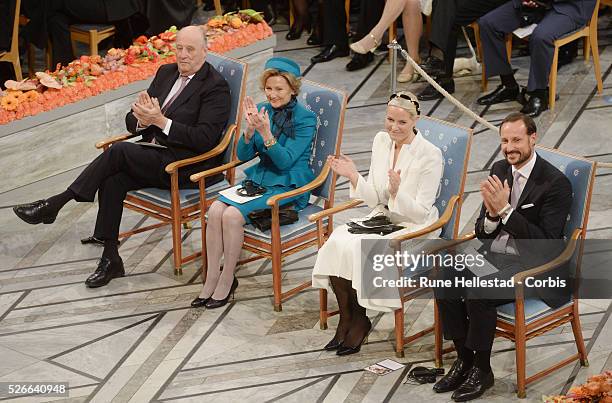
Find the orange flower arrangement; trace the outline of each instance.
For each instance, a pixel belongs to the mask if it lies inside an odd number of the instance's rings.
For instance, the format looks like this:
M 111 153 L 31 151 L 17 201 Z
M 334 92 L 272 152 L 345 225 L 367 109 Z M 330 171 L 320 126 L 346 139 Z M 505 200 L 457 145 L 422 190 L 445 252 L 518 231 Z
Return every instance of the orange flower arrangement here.
M 5 95 L 1 100 L 0 103 L 1 107 L 7 111 L 12 111 L 16 110 L 19 103 L 18 98 L 9 95 Z

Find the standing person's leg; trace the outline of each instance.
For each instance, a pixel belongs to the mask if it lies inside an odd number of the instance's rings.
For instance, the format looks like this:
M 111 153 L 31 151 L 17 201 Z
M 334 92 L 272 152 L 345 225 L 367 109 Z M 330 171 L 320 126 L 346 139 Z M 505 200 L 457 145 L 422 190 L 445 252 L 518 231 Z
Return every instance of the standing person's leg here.
M 323 44 L 325 47 L 321 53 L 311 58 L 311 63 L 318 63 L 330 61 L 338 57 L 344 57 L 349 55 L 348 40 L 348 36 L 346 30 L 346 15 L 343 0 L 325 0 L 323 16 L 324 22 L 324 33 Z
M 289 31 L 286 35 L 286 40 L 295 40 L 300 38 L 304 29 L 308 31 L 311 29 L 311 21 L 308 8 L 308 0 L 290 0 L 293 6 L 293 10 L 294 22 Z
M 487 77 L 500 75 L 502 83 L 494 91 L 479 98 L 476 103 L 483 105 L 490 105 L 505 102 L 516 101 L 519 95 L 519 88 L 514 76 L 506 51 L 505 41 L 506 35 L 511 33 L 520 26 L 521 20 L 519 9 L 514 8 L 513 2 L 508 2 L 483 16 L 478 21 L 480 28 L 481 39 L 483 51 L 483 62 Z
M 384 9 L 385 1 L 383 0 L 362 0 L 360 6 L 360 12 L 357 29 L 354 40 L 359 40 L 365 37 L 374 27 L 382 15 Z M 351 61 L 347 64 L 346 69 L 349 71 L 354 71 L 365 67 L 372 61 L 374 56 L 372 52 L 365 53 L 367 54 L 354 53 Z
M 443 65 L 444 53 L 448 46 L 448 39 L 456 17 L 457 4 L 457 0 L 434 0 L 432 9 L 431 20 L 431 29 L 429 41 L 431 46 L 429 56 L 421 66 L 429 75 L 439 75 L 443 70 Z

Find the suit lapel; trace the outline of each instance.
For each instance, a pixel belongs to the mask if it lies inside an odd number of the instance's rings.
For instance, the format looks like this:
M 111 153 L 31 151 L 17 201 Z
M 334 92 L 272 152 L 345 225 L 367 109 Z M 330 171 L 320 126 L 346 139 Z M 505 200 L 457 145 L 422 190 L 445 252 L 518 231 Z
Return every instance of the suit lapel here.
M 167 109 L 166 115 L 170 116 L 176 109 L 176 108 L 180 106 L 190 99 L 193 94 L 200 88 L 201 82 L 206 75 L 208 71 L 209 66 L 206 62 L 201 69 L 196 73 L 183 90 Z
M 159 94 L 158 100 L 160 104 L 160 108 L 162 106 L 164 102 L 171 90 L 179 75 L 178 70 L 178 68 L 175 68 L 168 79 L 164 81 L 165 86 L 161 89 L 160 96 Z
M 516 207 L 518 210 L 532 190 L 534 189 L 537 182 L 539 182 L 539 177 L 541 173 L 542 169 L 542 162 L 539 156 L 538 157 L 536 153 L 536 161 L 534 165 L 533 169 L 520 195 L 519 200 Z

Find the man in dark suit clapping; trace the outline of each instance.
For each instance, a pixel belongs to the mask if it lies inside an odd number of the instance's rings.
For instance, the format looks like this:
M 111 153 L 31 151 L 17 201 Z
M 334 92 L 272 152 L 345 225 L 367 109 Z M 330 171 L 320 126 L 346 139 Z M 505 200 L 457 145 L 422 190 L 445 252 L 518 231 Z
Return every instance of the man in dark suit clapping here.
M 557 253 L 562 242 L 564 225 L 572 203 L 572 187 L 565 175 L 535 153 L 536 126 L 532 118 L 520 113 L 511 113 L 500 125 L 501 150 L 506 159 L 497 162 L 491 167 L 490 175 L 480 186 L 483 205 L 475 225 L 475 234 L 483 244 L 482 253 L 499 271 L 490 275 L 498 279 L 508 280 L 516 273 L 540 264 L 551 255 L 538 248 L 545 242 L 547 247 L 554 246 L 546 252 Z M 433 386 L 434 391 L 440 393 L 454 391 L 452 397 L 454 401 L 465 401 L 477 398 L 493 385 L 494 379 L 490 364 L 491 349 L 496 330 L 497 306 L 513 301 L 499 289 L 493 291 L 494 296 L 482 296 L 482 290 L 466 289 L 460 291 L 463 298 L 442 296 L 435 292 L 445 339 L 453 341 L 458 357 L 447 374 Z M 546 289 L 542 299 L 550 306 L 555 307 L 565 302 L 560 295 Z
M 214 148 L 220 141 L 229 116 L 231 104 L 229 86 L 223 77 L 206 61 L 207 49 L 205 33 L 200 27 L 188 26 L 179 31 L 176 40 L 177 63 L 161 66 L 148 90 L 140 94 L 126 118 L 127 129 L 134 134 L 142 135 L 142 143 L 119 142 L 114 144 L 88 165 L 66 191 L 50 198 L 14 207 L 14 211 L 19 218 L 31 224 L 50 223 L 54 222 L 59 211 L 68 201 L 91 202 L 98 191 L 99 208 L 93 237 L 104 240 L 104 250 L 97 269 L 86 281 L 88 288 L 106 285 L 112 278 L 124 276 L 124 267 L 118 252 L 118 236 L 123 207 L 123 201 L 128 191 L 148 187 L 170 188 L 170 177 L 164 169 L 171 162 L 196 156 Z M 204 161 L 179 171 L 179 185 L 191 185 L 188 175 L 220 165 L 218 159 Z M 216 183 L 221 177 L 207 181 L 207 185 Z

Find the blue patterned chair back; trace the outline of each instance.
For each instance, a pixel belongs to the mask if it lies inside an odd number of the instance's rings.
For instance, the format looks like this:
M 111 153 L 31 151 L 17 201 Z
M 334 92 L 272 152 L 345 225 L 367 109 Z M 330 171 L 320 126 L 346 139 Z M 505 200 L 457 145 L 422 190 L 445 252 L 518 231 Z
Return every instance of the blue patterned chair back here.
M 313 141 L 310 164 L 310 167 L 315 176 L 318 176 L 325 164 L 328 155 L 334 155 L 338 151 L 341 140 L 346 102 L 346 96 L 344 92 L 307 80 L 303 80 L 298 100 L 317 115 L 317 131 Z M 324 183 L 313 191 L 312 195 L 323 198 L 327 200 L 331 196 L 332 176 L 330 173 Z
M 584 231 L 586 231 L 591 193 L 595 172 L 595 162 L 548 148 L 537 146 L 536 149 L 537 154 L 560 170 L 569 180 L 572 187 L 573 199 L 570 211 L 564 229 L 564 239 L 570 238 L 574 230 L 580 228 Z
M 233 124 L 237 125 L 236 135 L 240 135 L 241 113 L 241 109 L 242 101 L 245 90 L 248 65 L 241 61 L 223 56 L 215 53 L 209 52 L 207 56 L 206 61 L 212 65 L 225 79 L 230 87 L 231 101 L 231 105 L 230 116 L 228 121 L 228 125 Z M 234 151 L 235 139 L 232 139 L 229 146 L 224 155 L 223 163 L 230 162 Z
M 423 116 L 417 122 L 416 126 L 426 140 L 438 147 L 442 153 L 444 168 L 443 174 L 434 206 L 438 209 L 440 215 L 443 214 L 452 196 L 457 195 L 463 196 L 471 142 L 472 130 L 439 120 Z M 442 229 L 441 237 L 448 240 L 456 238 L 459 223 L 461 200 L 454 210 L 452 217 Z

